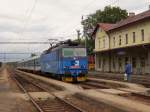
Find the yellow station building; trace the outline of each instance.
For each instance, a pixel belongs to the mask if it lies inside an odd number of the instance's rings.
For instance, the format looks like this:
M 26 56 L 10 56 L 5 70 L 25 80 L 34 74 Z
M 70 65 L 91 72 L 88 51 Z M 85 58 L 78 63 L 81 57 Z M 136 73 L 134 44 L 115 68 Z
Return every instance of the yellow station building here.
M 147 11 L 136 15 L 133 13 L 129 14 L 128 18 L 117 23 L 116 24 L 102 23 L 97 24 L 92 36 L 94 37 L 95 41 L 95 50 L 94 48 L 95 56 L 95 68 L 97 71 L 106 72 L 122 73 L 124 72 L 125 64 L 128 62 L 130 62 L 132 66 L 132 70 L 133 74 L 150 74 L 150 10 Z

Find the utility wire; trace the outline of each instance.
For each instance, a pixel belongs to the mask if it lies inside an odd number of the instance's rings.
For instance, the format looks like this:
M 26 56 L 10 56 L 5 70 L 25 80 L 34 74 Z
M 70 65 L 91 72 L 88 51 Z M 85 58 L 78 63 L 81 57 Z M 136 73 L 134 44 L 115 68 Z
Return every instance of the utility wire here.
M 131 13 L 131 11 L 140 9 L 146 6 L 147 4 L 147 9 L 149 4 L 150 4 L 150 1 L 148 1 L 144 3 L 139 5 L 140 6 L 133 7 L 135 8 L 130 8 L 129 10 Z
M 38 2 L 38 0 L 34 0 L 33 6 L 31 8 L 30 12 L 27 14 L 25 22 L 22 24 L 24 24 L 22 30 L 20 34 L 21 34 L 22 37 L 24 33 L 24 32 L 26 29 L 30 19 L 32 18 L 32 15 L 35 9 Z
M 97 0 L 92 0 L 84 7 L 83 8 L 80 12 L 81 12 L 81 14 L 90 7 L 92 3 L 96 1 Z M 109 6 L 116 4 L 116 3 L 120 1 L 118 0 L 114 0 L 116 1 L 110 2 L 113 0 L 109 0 L 111 1 L 107 1 L 109 2 L 108 5 Z M 71 27 L 65 28 L 64 32 L 71 28 L 73 26 L 69 26 Z M 73 27 L 77 27 L 79 24 L 78 23 Z M 75 17 L 74 19 L 76 19 Z M 68 23 L 68 25 L 69 25 L 69 24 Z
M 89 6 L 91 6 L 93 2 L 97 0 L 91 0 L 87 5 L 83 7 L 80 11 L 81 12 L 81 16 L 83 12 L 89 8 Z M 67 26 L 65 25 L 66 27 L 65 30 L 63 30 L 64 32 L 71 28 L 72 26 L 69 26 L 69 24 Z M 73 18 L 73 20 L 77 19 L 79 17 Z M 75 25 L 76 28 L 78 26 L 78 23 Z M 66 23 L 65 24 L 66 24 Z M 69 26 L 69 27 L 68 26 Z

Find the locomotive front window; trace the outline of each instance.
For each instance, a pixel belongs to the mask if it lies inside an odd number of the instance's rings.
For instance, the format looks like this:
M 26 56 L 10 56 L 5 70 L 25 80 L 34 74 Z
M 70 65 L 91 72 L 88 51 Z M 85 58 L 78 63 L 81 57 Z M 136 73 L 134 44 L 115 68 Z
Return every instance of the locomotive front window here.
M 66 57 L 70 57 L 74 56 L 74 53 L 72 48 L 64 48 L 63 51 L 63 56 Z
M 77 56 L 82 57 L 86 56 L 86 49 L 84 48 L 63 48 L 63 57 L 72 57 Z

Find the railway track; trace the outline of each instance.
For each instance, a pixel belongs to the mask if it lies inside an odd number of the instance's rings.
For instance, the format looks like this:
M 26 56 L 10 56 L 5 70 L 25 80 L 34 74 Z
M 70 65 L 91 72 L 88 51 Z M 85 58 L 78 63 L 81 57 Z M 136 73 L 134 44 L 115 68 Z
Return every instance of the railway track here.
M 117 89 L 121 91 L 124 91 L 119 89 L 119 88 L 123 88 L 123 86 L 118 84 L 117 85 L 115 84 L 109 84 L 105 82 L 101 81 L 103 82 L 96 81 L 91 79 L 88 79 L 88 81 L 83 83 L 78 83 L 78 85 L 85 89 L 114 89 L 118 90 Z M 51 100 L 47 99 L 49 100 L 43 102 L 43 101 L 38 102 L 38 101 L 36 102 L 39 107 L 40 107 L 44 110 L 50 109 L 55 110 L 58 110 L 62 112 L 66 110 L 63 110 L 67 107 L 63 105 L 65 104 L 62 104 L 64 101 L 60 104 L 57 106 L 58 103 L 56 102 L 62 102 L 58 100 L 60 99 L 56 99 L 58 98 L 56 96 L 55 100 L 49 99 Z M 129 94 L 124 94 L 122 95 L 118 94 L 119 96 L 127 98 L 131 100 L 138 101 L 147 105 L 147 104 L 150 105 L 150 96 L 144 95 L 145 94 L 133 93 L 132 92 Z M 37 83 L 31 83 L 34 84 L 32 85 L 38 86 Z M 53 107 L 55 108 L 49 107 L 49 105 L 54 105 Z M 54 107 L 61 107 L 63 108 L 60 108 L 60 110 Z M 45 90 L 44 88 L 44 91 L 48 91 L 47 89 Z M 44 105 L 42 108 L 41 105 Z M 78 112 L 80 112 L 83 110 L 79 109 L 80 110 L 82 110 Z M 43 111 L 46 112 L 50 112 L 48 111 Z M 67 111 L 69 112 L 71 111 L 70 110 Z M 73 112 L 74 112 L 74 111 L 72 111 L 70 112 Z M 55 112 L 55 111 L 51 111 L 54 112 Z M 30 81 L 32 82 L 32 80 Z M 75 109 L 75 112 L 76 112 L 76 111 Z M 45 103 L 46 102 L 48 103 Z M 56 106 L 55 105 L 56 103 Z M 59 111 L 56 111 L 57 112 Z
M 49 92 L 44 88 L 43 88 L 40 86 L 21 77 L 17 75 L 13 76 L 13 78 L 16 82 L 17 84 L 24 92 L 25 93 L 27 94 L 31 102 L 32 102 L 39 112 L 86 112 L 81 109 L 75 106 L 70 103 L 69 103 L 62 99 L 58 97 L 51 93 L 50 94 L 55 97 L 53 98 L 48 98 L 44 100 L 40 99 L 38 99 L 32 98 L 34 97 L 30 95 L 30 92 Z

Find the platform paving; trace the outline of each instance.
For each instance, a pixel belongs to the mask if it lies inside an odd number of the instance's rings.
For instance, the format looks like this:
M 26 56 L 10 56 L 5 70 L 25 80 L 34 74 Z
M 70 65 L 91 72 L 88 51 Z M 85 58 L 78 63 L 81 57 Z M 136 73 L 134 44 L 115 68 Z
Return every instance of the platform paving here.
M 22 93 L 16 85 L 14 81 L 12 80 L 11 79 L 9 75 L 7 70 L 5 69 L 3 69 L 0 73 L 0 112 L 34 112 L 32 111 L 36 112 L 35 109 L 32 108 L 31 103 L 30 104 L 26 95 Z

